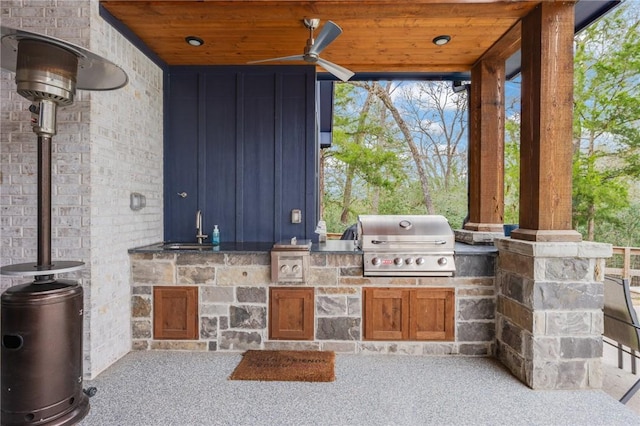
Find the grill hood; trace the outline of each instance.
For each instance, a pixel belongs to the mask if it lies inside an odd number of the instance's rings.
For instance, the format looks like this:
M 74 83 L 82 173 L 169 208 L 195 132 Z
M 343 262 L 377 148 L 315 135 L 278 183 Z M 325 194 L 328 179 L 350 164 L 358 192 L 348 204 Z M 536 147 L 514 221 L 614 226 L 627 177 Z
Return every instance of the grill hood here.
M 371 276 L 451 276 L 455 272 L 454 253 L 455 236 L 446 218 L 439 215 L 361 215 L 358 219 L 358 246 L 363 250 L 364 262 L 364 275 Z

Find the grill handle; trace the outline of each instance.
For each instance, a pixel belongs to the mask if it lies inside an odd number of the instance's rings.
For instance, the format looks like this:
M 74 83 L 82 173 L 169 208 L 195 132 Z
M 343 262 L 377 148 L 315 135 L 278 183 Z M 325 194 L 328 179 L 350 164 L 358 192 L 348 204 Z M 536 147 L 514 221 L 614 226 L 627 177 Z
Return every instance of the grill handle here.
M 371 240 L 372 245 L 373 244 L 379 245 L 390 244 L 394 244 L 401 243 L 402 245 L 421 244 L 428 244 L 430 243 L 436 245 L 443 245 L 447 244 L 447 241 L 443 240 L 427 241 L 397 241 L 375 240 Z

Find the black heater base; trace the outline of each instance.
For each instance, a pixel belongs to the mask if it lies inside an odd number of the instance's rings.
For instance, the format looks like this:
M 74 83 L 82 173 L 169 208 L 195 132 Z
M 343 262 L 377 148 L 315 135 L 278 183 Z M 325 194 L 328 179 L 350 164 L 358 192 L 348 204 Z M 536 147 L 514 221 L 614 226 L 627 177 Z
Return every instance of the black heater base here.
M 1 354 L 1 414 L 0 421 L 1 425 L 71 425 L 77 423 L 88 414 L 90 408 L 88 396 L 83 392 L 82 350 L 83 330 L 83 289 L 76 282 L 53 279 L 14 286 L 6 290 L 0 298 L 1 332 L 2 337 Z

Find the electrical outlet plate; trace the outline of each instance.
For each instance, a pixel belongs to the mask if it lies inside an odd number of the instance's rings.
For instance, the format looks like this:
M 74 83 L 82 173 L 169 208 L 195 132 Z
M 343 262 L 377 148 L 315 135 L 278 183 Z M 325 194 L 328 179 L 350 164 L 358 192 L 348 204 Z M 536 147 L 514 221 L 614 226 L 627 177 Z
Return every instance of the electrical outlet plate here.
M 300 209 L 293 209 L 291 212 L 291 223 L 296 224 L 301 223 L 302 221 L 302 213 Z
M 134 211 L 138 211 L 145 207 L 146 205 L 146 198 L 143 194 L 135 192 L 130 193 L 130 209 Z

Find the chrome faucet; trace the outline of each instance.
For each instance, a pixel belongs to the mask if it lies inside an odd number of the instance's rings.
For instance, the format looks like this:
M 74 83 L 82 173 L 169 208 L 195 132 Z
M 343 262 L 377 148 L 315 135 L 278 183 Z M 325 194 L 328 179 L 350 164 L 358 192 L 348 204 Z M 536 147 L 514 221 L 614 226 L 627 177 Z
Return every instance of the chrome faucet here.
M 197 210 L 196 215 L 196 228 L 197 232 L 196 236 L 198 244 L 202 244 L 204 241 L 208 236 L 208 235 L 202 233 L 202 214 L 201 210 Z

